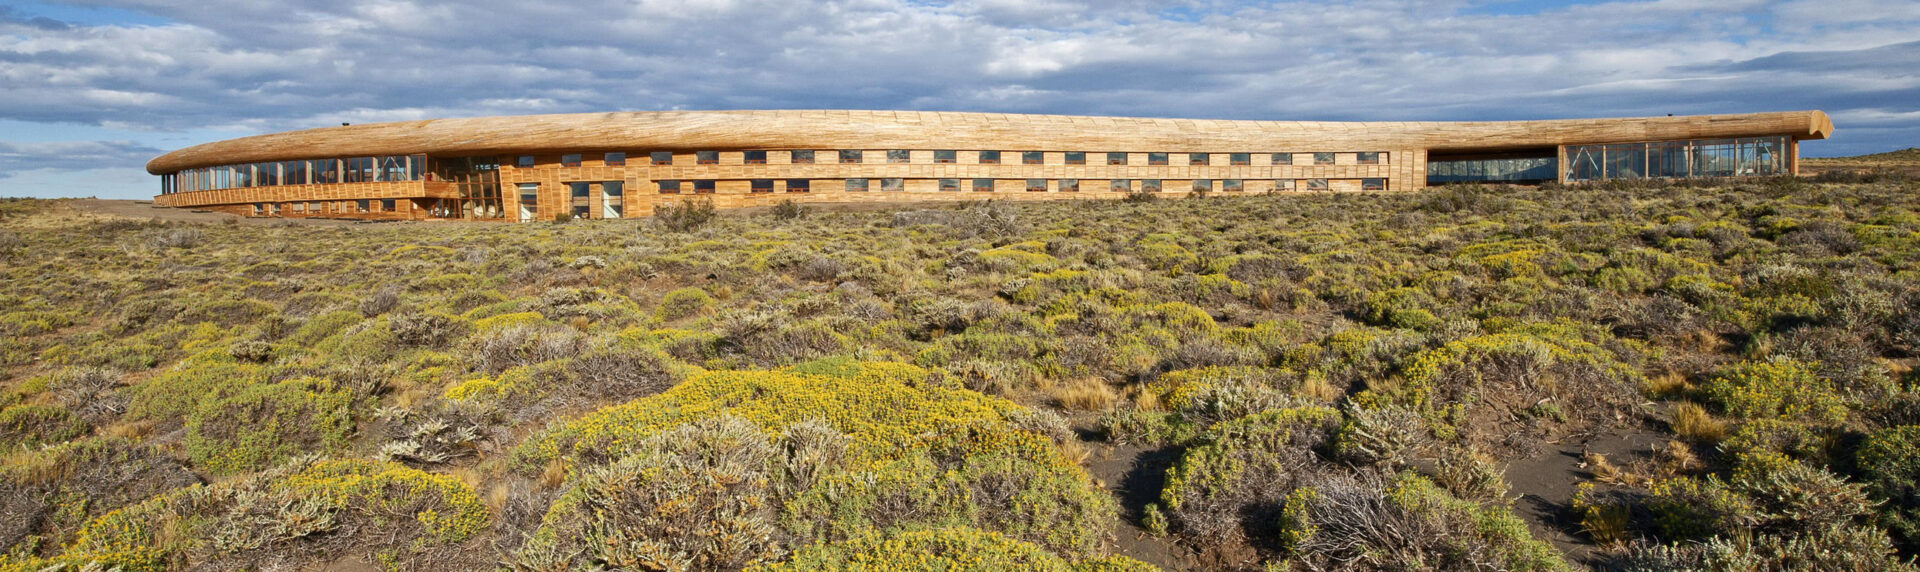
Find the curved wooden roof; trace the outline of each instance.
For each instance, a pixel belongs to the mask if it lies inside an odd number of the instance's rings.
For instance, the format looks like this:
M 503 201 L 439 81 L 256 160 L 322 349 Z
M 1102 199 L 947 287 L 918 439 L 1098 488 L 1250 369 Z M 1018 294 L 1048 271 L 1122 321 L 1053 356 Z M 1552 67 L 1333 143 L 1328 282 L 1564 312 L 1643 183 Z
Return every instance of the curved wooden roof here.
M 331 127 L 258 135 L 198 145 L 164 154 L 147 163 L 149 173 L 162 174 L 197 167 L 254 162 L 335 157 L 420 154 L 455 156 L 609 150 L 855 149 L 995 149 L 1011 151 L 1128 151 L 1213 152 L 1423 149 L 1446 152 L 1497 151 L 1575 144 L 1774 135 L 1788 135 L 1798 139 L 1824 139 L 1832 130 L 1832 123 L 1821 110 L 1730 115 L 1491 122 L 1353 122 L 1212 120 L 942 112 L 827 110 L 735 111 L 620 112 L 441 119 Z

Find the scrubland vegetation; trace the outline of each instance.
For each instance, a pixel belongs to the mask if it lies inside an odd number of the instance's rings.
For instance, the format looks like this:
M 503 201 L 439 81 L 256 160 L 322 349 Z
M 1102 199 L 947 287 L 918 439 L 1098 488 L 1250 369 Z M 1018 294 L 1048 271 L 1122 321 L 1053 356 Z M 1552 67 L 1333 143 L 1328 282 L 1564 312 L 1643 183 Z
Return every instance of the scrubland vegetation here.
M 1228 196 L 850 211 L 785 208 L 766 214 L 724 213 L 688 203 L 655 220 L 483 225 L 186 225 L 77 215 L 57 201 L 0 201 L 0 570 L 316 568 L 349 560 L 396 570 L 1153 570 L 1159 566 L 1257 570 L 1912 569 L 1920 535 L 1920 182 L 1832 175 L 1821 179 L 1535 188 L 1448 187 L 1415 193 Z M 1528 474 L 1510 466 L 1558 458 L 1566 471 Z

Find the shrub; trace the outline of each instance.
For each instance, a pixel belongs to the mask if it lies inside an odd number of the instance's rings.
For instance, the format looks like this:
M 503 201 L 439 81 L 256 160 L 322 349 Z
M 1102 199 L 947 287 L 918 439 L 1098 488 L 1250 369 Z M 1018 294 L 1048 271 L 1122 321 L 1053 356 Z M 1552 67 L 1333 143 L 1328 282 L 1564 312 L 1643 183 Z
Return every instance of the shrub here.
M 1880 520 L 1909 551 L 1920 548 L 1920 426 L 1908 425 L 1879 430 L 1872 433 L 1858 451 L 1856 459 L 1867 491 L 1879 503 L 1878 510 Z
M 655 319 L 662 322 L 671 322 L 710 311 L 715 301 L 706 291 L 696 287 L 686 287 L 671 291 L 662 297 L 661 301 L 655 312 Z
M 1825 424 L 1836 424 L 1844 420 L 1847 414 L 1847 404 L 1829 382 L 1816 376 L 1812 365 L 1788 359 L 1778 359 L 1764 362 L 1746 362 L 1724 369 L 1702 388 L 1705 396 L 1730 414 L 1747 419 L 1762 419 L 1775 418 Z
M 390 550 L 394 555 L 462 541 L 488 529 L 489 513 L 473 490 L 453 477 L 434 475 L 392 464 L 357 461 L 321 461 L 303 457 L 257 475 L 206 486 L 189 486 L 91 520 L 51 563 L 80 563 L 96 561 L 130 570 L 159 570 L 194 564 L 206 564 L 231 558 L 227 566 L 246 561 L 245 554 L 265 550 L 293 554 L 310 545 L 320 552 L 305 555 L 311 565 L 328 561 L 327 552 Z M 417 553 L 406 561 L 422 563 L 429 557 Z M 444 554 L 432 555 L 438 565 L 449 565 Z M 465 566 L 481 565 L 484 559 L 470 559 Z M 347 542 L 319 542 L 344 536 Z
M 86 421 L 65 408 L 45 405 L 20 404 L 0 409 L 0 449 L 37 448 L 43 445 L 59 443 L 76 438 L 88 432 L 90 428 Z
M 787 562 L 756 568 L 756 572 L 862 570 L 876 567 L 907 572 L 995 572 L 1005 570 L 1025 570 L 1039 572 L 1147 572 L 1158 568 L 1126 557 L 1111 557 L 1068 562 L 1036 546 L 992 532 L 966 527 L 953 527 L 870 534 L 841 542 L 812 545 L 797 552 Z
M 351 395 L 325 379 L 303 378 L 274 384 L 249 387 L 232 396 L 209 402 L 187 418 L 185 444 L 189 457 L 197 464 L 213 474 L 229 474 L 260 469 L 297 454 L 337 451 L 346 446 L 354 427 L 351 411 Z
M 805 217 L 811 209 L 790 199 L 787 199 L 775 204 L 770 210 L 770 214 L 777 220 L 793 220 Z
M 1343 476 L 1326 479 L 1299 495 L 1284 532 L 1294 559 L 1312 569 L 1352 569 L 1397 570 L 1432 569 L 1571 570 L 1569 566 L 1549 544 L 1531 537 L 1525 523 L 1502 509 L 1490 508 L 1455 498 L 1422 477 L 1405 472 L 1389 480 L 1365 472 L 1357 478 Z
M 1279 502 L 1308 474 L 1321 464 L 1314 450 L 1325 445 L 1340 416 L 1336 411 L 1323 407 L 1304 407 L 1259 413 L 1213 427 L 1201 437 L 1200 443 L 1185 452 L 1167 472 L 1167 480 L 1159 499 L 1171 525 L 1170 529 L 1196 540 L 1229 544 L 1247 541 L 1247 530 L 1268 530 L 1278 517 Z
M 1675 434 L 1699 442 L 1716 443 L 1725 438 L 1727 431 L 1726 422 L 1715 418 L 1704 407 L 1692 402 L 1684 401 L 1673 404 L 1670 426 Z
M 717 216 L 717 212 L 711 200 L 696 201 L 690 198 L 681 200 L 680 206 L 660 205 L 655 208 L 654 222 L 667 231 L 684 233 L 691 232 L 705 226 Z

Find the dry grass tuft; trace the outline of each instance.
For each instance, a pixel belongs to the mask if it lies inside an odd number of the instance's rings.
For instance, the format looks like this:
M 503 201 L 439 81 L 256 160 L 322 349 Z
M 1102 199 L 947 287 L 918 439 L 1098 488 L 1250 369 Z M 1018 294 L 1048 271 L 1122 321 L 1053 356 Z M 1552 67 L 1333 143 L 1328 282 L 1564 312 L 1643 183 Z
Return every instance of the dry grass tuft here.
M 1683 401 L 1673 405 L 1671 427 L 1676 434 L 1696 442 L 1715 443 L 1725 438 L 1727 433 L 1727 423 L 1715 417 L 1699 404 Z
M 1069 410 L 1090 411 L 1100 411 L 1110 409 L 1119 397 L 1112 387 L 1099 378 L 1084 377 L 1070 380 L 1048 390 L 1049 397 L 1060 406 Z

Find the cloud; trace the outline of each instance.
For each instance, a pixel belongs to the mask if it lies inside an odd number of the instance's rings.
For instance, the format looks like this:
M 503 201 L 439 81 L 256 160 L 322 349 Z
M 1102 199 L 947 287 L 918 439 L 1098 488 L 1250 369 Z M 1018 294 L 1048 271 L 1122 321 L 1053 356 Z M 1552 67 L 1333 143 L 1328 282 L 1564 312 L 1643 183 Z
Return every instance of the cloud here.
M 399 0 L 203 0 L 91 0 L 84 3 L 154 17 L 158 25 L 71 24 L 0 7 L 0 119 L 55 124 L 108 125 L 134 133 L 169 133 L 192 129 L 261 132 L 360 122 L 439 117 L 650 109 L 803 108 L 894 108 L 1265 119 L 1457 120 L 1712 113 L 1819 108 L 1843 117 L 1856 110 L 1876 110 L 1874 139 L 1847 140 L 1844 148 L 1911 145 L 1886 138 L 1917 132 L 1920 8 L 1893 0 L 1666 0 L 1585 3 L 1528 13 L 1484 14 L 1482 0 L 1357 0 L 1339 3 L 1109 0 L 823 0 L 588 0 L 560 3 Z
M 84 170 L 117 167 L 124 167 L 133 162 L 141 163 L 163 151 L 128 141 L 71 141 L 25 144 L 0 141 L 0 180 L 25 171 L 49 169 L 58 170 Z

